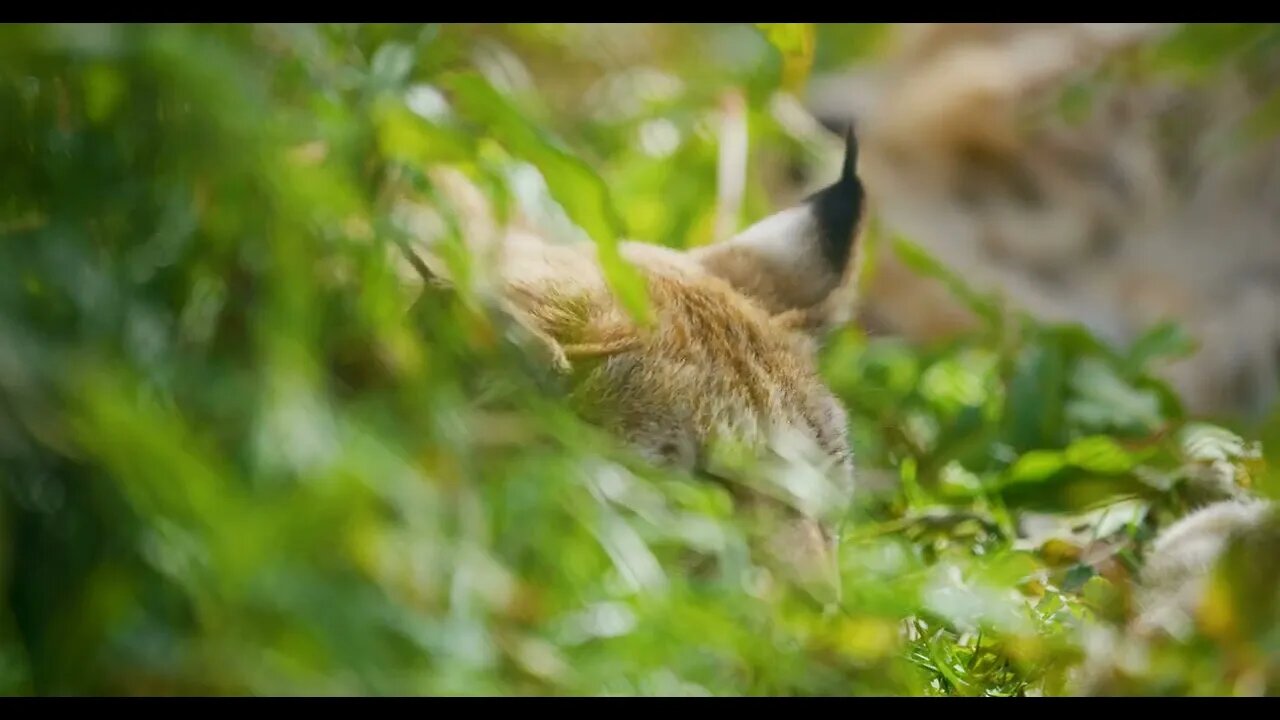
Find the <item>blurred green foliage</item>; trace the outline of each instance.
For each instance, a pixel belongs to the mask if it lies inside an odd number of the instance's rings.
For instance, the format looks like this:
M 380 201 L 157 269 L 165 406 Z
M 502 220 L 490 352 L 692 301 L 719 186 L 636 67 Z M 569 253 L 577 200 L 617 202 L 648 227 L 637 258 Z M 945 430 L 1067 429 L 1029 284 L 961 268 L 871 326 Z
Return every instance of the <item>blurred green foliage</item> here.
M 1129 348 L 1108 348 L 1081 330 L 1010 317 L 902 238 L 868 237 L 870 249 L 895 252 L 917 271 L 943 278 L 986 322 L 983 331 L 942 347 L 919 348 L 849 329 L 824 351 L 823 370 L 852 413 L 856 457 L 864 483 L 841 555 L 844 598 L 834 612 L 772 579 L 753 563 L 724 489 L 638 465 L 569 413 L 510 327 L 472 288 L 415 295 L 396 274 L 397 248 L 413 239 L 395 209 L 407 197 L 439 209 L 456 275 L 471 278 L 476 260 L 461 250 L 467 213 L 440 190 L 428 169 L 445 165 L 477 182 L 502 218 L 519 208 L 547 209 L 603 248 L 610 282 L 637 315 L 645 314 L 643 291 L 612 248 L 623 235 L 680 247 L 714 240 L 718 116 L 723 88 L 742 87 L 753 140 L 741 222 L 772 210 L 761 166 L 774 156 L 813 161 L 824 146 L 777 119 L 777 93 L 811 69 L 856 61 L 883 41 L 883 27 L 668 27 L 654 66 L 604 73 L 586 50 L 591 30 L 570 26 L 8 26 L 0 31 L 0 522 L 0 691 L 9 694 L 1017 694 L 1058 692 L 1080 653 L 1081 624 L 1124 615 L 1125 579 L 1153 530 L 1227 488 L 1203 480 L 1205 463 L 1230 462 L 1240 484 L 1269 478 L 1256 448 L 1228 430 L 1189 421 L 1149 363 L 1190 348 L 1176 327 L 1159 327 Z M 1162 667 L 1200 678 L 1199 692 L 1231 692 L 1223 674 L 1195 671 L 1228 651 L 1177 646 Z M 537 88 L 513 58 L 563 64 L 566 89 Z M 1017 526 L 1030 511 L 1060 520 L 1061 535 L 1029 546 Z M 1253 613 L 1236 647 L 1275 639 L 1274 617 Z M 1181 56 L 1200 64 L 1208 45 L 1194 40 Z

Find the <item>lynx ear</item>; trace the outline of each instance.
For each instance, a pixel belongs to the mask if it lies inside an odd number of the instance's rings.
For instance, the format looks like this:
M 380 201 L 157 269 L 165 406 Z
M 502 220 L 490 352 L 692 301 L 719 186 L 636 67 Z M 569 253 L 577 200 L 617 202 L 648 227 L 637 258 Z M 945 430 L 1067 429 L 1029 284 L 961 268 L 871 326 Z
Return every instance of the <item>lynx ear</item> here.
M 801 204 L 768 217 L 722 243 L 695 250 L 690 254 L 709 272 L 725 280 L 775 314 L 791 312 L 811 323 L 825 324 L 829 319 L 832 296 L 846 281 L 854 252 L 855 241 L 865 213 L 864 191 L 856 170 L 858 149 L 856 137 L 851 126 L 846 135 L 846 147 L 841 176 L 835 183 L 810 196 Z

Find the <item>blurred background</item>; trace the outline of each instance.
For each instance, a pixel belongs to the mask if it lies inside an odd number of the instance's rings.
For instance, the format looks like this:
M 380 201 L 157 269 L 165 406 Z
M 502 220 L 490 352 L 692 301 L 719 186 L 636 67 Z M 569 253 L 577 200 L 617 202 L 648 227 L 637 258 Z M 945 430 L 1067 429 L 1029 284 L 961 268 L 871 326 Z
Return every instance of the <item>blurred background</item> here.
M 1280 157 L 1280 25 L 934 24 L 120 25 L 6 25 L 0 35 L 0 685 L 5 694 L 1049 694 L 1066 692 L 1091 628 L 1118 628 L 1131 613 L 1131 576 L 1155 531 L 1209 499 L 1275 491 L 1268 461 L 1280 440 Z M 637 465 L 570 413 L 490 294 L 484 253 L 504 226 L 609 246 L 622 237 L 684 248 L 718 241 L 833 180 L 850 122 L 856 127 L 873 216 L 861 243 L 859 322 L 823 349 L 823 372 L 849 408 L 861 486 L 841 555 L 845 595 L 834 613 L 755 566 L 726 492 Z M 1267 694 L 1280 687 L 1275 602 L 1224 569 L 1194 636 L 1155 644 L 1111 689 L 1148 694 Z M 428 245 L 462 281 L 456 293 L 425 288 L 409 257 Z

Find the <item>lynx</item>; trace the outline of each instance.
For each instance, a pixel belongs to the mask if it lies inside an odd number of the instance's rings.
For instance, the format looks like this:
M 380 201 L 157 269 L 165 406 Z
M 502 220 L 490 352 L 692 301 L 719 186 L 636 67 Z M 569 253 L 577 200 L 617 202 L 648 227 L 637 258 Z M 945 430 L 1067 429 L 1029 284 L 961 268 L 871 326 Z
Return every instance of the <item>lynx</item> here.
M 844 409 L 817 372 L 816 353 L 824 335 L 849 320 L 857 240 L 865 212 L 864 189 L 856 171 L 858 142 L 850 129 L 840 179 L 795 206 L 768 217 L 724 241 L 684 251 L 635 241 L 620 243 L 620 253 L 643 277 L 654 322 L 636 324 L 610 289 L 593 243 L 559 243 L 532 233 L 505 231 L 498 246 L 498 290 L 506 309 L 544 344 L 551 367 L 571 379 L 570 399 L 577 411 L 653 463 L 726 482 L 748 512 L 785 506 L 783 525 L 771 537 L 772 556 L 803 578 L 831 578 L 835 522 L 852 496 L 853 470 Z

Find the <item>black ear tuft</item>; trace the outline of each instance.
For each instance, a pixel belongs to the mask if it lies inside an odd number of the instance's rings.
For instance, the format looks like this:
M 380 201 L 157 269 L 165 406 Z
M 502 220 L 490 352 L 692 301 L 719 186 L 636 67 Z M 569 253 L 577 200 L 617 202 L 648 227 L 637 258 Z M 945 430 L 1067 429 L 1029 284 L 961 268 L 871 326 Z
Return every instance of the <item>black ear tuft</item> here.
M 858 146 L 853 124 L 851 122 L 847 127 L 845 135 L 846 145 L 844 159 L 842 167 L 841 182 L 856 181 L 856 167 L 858 156 Z
M 851 256 L 857 227 L 862 218 L 864 207 L 864 192 L 856 170 L 858 151 L 857 140 L 852 123 L 846 130 L 846 146 L 841 175 L 836 183 L 810 196 L 807 200 L 815 216 L 820 241 L 824 255 L 831 264 L 842 271 Z

